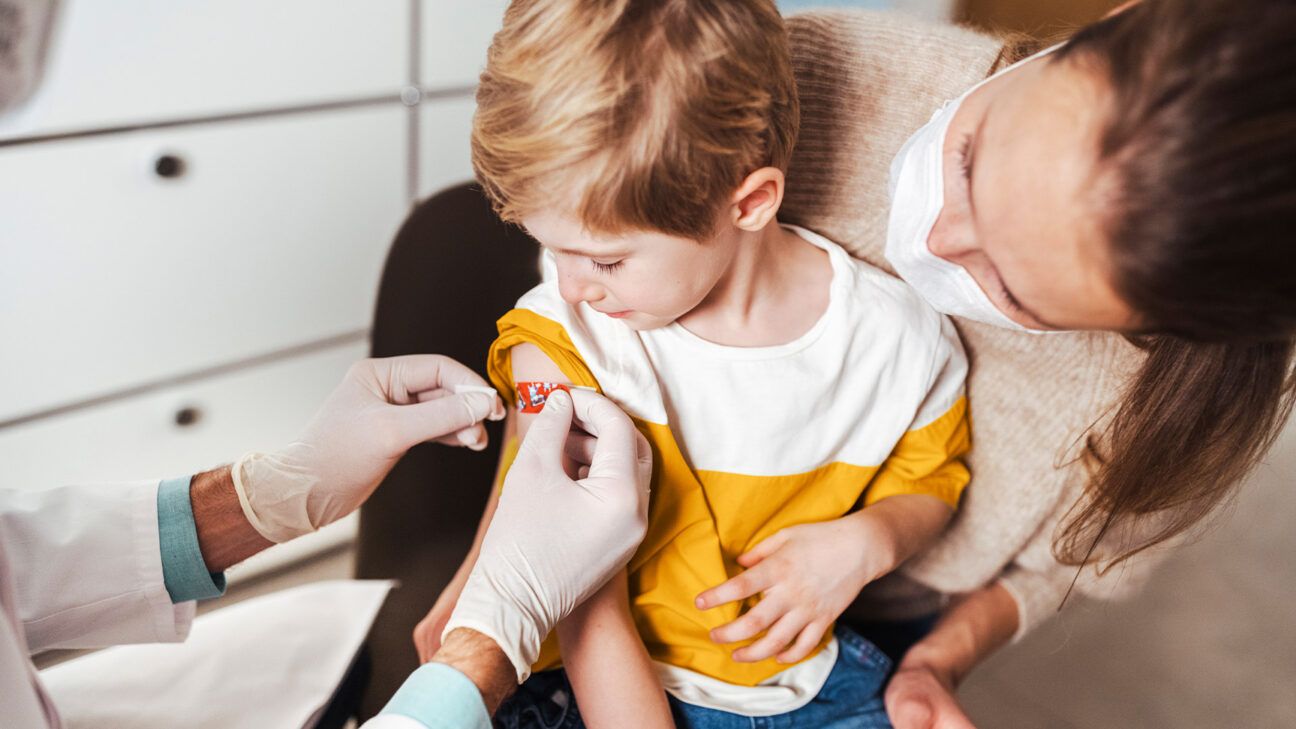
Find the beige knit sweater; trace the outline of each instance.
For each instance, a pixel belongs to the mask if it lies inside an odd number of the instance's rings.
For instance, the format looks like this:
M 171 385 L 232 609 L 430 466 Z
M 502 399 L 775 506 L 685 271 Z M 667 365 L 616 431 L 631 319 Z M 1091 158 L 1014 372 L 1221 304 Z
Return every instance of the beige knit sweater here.
M 1081 435 L 1119 396 L 1122 385 L 1138 366 L 1139 352 L 1117 335 L 1080 333 L 1039 335 L 1012 331 L 955 318 L 972 363 L 968 382 L 974 443 L 969 463 L 974 478 L 950 527 L 941 539 L 894 574 L 867 589 L 853 611 L 860 616 L 902 617 L 934 609 L 943 596 L 968 591 L 998 579 L 1018 601 L 1022 625 L 1019 636 L 1056 611 L 1078 570 L 1055 562 L 1050 545 L 1062 517 L 1083 493 L 1084 468 L 1074 461 Z M 892 271 L 882 255 L 888 214 L 888 166 L 903 142 L 941 106 L 990 73 L 1001 45 L 994 38 L 946 25 L 930 25 L 895 14 L 860 11 L 825 11 L 788 18 L 794 68 L 801 98 L 801 131 L 791 165 L 782 219 L 819 231 L 874 265 Z M 1077 591 L 1108 598 L 1138 584 L 1158 555 L 1147 553 L 1101 579 L 1091 567 L 1081 575 Z

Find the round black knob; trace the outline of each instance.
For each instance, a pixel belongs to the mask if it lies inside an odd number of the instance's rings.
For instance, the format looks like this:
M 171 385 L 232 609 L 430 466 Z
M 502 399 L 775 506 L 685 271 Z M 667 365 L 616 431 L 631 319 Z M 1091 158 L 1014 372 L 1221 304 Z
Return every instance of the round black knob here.
M 189 427 L 198 423 L 202 417 L 202 412 L 199 408 L 192 406 L 187 406 L 179 409 L 174 416 L 174 421 L 177 426 L 182 427 Z
M 186 164 L 183 158 L 173 154 L 162 154 L 154 161 L 154 170 L 157 175 L 165 179 L 172 179 L 182 177 L 186 169 Z

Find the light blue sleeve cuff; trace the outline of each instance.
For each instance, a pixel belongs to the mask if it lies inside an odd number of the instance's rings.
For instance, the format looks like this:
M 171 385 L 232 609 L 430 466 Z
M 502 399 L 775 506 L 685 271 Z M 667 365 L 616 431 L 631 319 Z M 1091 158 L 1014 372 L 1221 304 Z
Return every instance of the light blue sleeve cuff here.
M 226 586 L 225 574 L 208 572 L 199 545 L 190 497 L 191 476 L 162 481 L 158 489 L 157 502 L 159 537 L 164 582 L 172 603 L 215 598 L 224 594 Z
M 421 666 L 410 675 L 379 714 L 397 714 L 409 717 L 432 729 L 491 729 L 491 721 L 478 688 L 460 671 L 440 663 L 428 663 Z

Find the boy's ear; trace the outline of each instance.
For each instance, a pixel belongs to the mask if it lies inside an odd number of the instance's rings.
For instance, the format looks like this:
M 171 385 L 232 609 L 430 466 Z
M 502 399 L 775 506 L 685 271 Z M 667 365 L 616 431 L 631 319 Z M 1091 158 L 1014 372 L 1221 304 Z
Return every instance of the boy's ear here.
M 758 231 L 774 220 L 781 205 L 784 192 L 785 178 L 783 172 L 776 168 L 766 167 L 757 170 L 746 177 L 734 193 L 731 205 L 731 218 L 734 225 L 744 230 L 753 232 Z

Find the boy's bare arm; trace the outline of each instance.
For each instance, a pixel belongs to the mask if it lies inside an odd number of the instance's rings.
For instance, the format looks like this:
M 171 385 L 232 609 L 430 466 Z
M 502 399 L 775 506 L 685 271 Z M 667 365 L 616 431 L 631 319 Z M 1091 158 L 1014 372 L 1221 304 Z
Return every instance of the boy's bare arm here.
M 485 535 L 498 505 L 500 494 L 493 486 L 469 551 L 452 579 L 442 591 L 430 611 L 415 627 L 413 637 L 420 663 L 428 663 L 441 647 L 442 633 L 475 564 Z M 516 437 L 516 415 L 510 413 L 506 422 L 503 443 L 507 445 L 512 438 Z M 499 484 L 500 474 L 498 469 L 492 484 Z M 502 469 L 504 455 L 502 451 L 500 465 Z
M 952 517 L 954 511 L 947 503 L 936 497 L 923 494 L 898 494 L 884 499 L 871 506 L 848 516 L 875 522 L 879 531 L 887 536 L 890 565 L 879 575 L 888 573 L 929 544 L 939 535 Z
M 630 614 L 626 572 L 622 571 L 557 627 L 564 665 L 572 684 L 585 726 L 591 729 L 615 729 L 631 726 L 647 729 L 674 727 L 667 701 Z M 514 380 L 571 384 L 570 380 L 539 348 L 532 345 L 519 345 L 511 351 Z M 524 434 L 535 414 L 518 414 L 519 431 Z
M 666 729 L 675 727 L 668 702 L 629 611 L 627 575 L 623 570 L 557 626 L 557 631 L 565 668 L 574 691 L 584 725 L 590 729 L 617 729 L 631 726 L 644 729 Z

